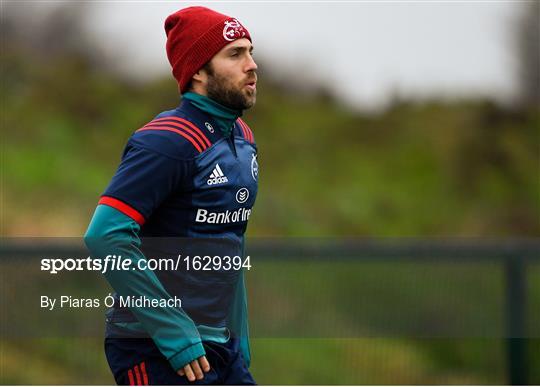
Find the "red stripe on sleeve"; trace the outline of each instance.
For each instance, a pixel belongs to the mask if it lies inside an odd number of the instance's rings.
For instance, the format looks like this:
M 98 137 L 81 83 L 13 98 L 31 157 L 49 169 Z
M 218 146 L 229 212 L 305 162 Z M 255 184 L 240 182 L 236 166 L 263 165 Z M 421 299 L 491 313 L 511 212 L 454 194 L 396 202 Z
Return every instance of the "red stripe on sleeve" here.
M 210 142 L 201 130 L 191 122 L 182 118 L 178 117 L 174 117 L 174 119 L 180 121 L 178 122 L 182 122 L 190 127 L 194 130 L 207 142 L 207 146 L 211 146 L 211 144 Z
M 192 136 L 178 129 L 171 128 L 163 126 L 147 126 L 137 130 L 137 132 L 141 131 L 152 130 L 160 130 L 173 132 L 178 134 L 190 141 L 197 150 L 201 153 L 202 149 L 198 143 L 194 140 Z
M 117 199 L 107 196 L 102 196 L 98 202 L 98 204 L 102 204 L 107 205 L 116 209 L 131 218 L 140 225 L 144 224 L 145 220 L 143 215 L 139 212 L 127 204 Z
M 133 373 L 131 369 L 128 372 L 128 374 L 129 382 L 131 386 L 135 385 L 134 380 Z
M 139 368 L 137 364 L 134 368 L 136 379 L 137 385 L 142 385 L 141 378 L 140 379 Z
M 204 141 L 205 142 L 207 147 L 211 146 L 211 143 L 203 132 L 196 126 L 191 122 L 185 119 L 179 117 L 173 116 L 169 116 L 171 117 L 165 117 L 154 120 L 150 123 L 155 122 L 159 122 L 163 121 L 170 120 L 176 121 L 184 124 L 195 131 Z
M 201 137 L 195 132 L 185 125 L 178 122 L 173 121 L 171 122 L 166 122 L 164 121 L 157 124 L 155 124 L 152 122 L 146 125 L 143 129 L 149 127 L 147 128 L 165 127 L 165 125 L 168 125 L 178 129 L 183 130 L 191 135 L 195 139 L 196 139 L 201 146 L 203 151 L 204 150 L 208 147 Z
M 143 378 L 143 383 L 144 385 L 148 385 L 148 377 L 146 371 L 145 362 L 141 362 L 141 364 L 140 365 Z
M 250 138 L 250 142 L 252 142 L 253 144 L 254 140 L 253 133 L 249 126 L 244 122 L 244 126 L 245 125 L 248 132 Z
M 248 141 L 252 143 L 254 142 L 253 135 L 251 130 L 249 127 L 243 120 L 239 119 L 239 120 L 241 124 L 244 129 L 245 136 Z
M 245 123 L 240 119 L 239 121 L 243 130 L 244 136 L 244 137 L 248 142 L 249 140 L 249 135 L 247 131 Z
M 244 138 L 247 139 L 247 134 L 241 120 L 239 118 L 238 122 L 242 131 L 243 135 Z

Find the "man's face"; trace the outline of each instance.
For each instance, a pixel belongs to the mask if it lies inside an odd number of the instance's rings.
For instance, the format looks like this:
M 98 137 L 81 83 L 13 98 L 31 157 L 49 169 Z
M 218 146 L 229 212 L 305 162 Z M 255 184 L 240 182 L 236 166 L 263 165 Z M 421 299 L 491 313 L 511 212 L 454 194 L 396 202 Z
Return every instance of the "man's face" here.
M 242 38 L 230 43 L 217 53 L 207 65 L 202 69 L 203 77 L 203 86 L 206 86 L 206 92 L 208 97 L 227 107 L 238 110 L 244 110 L 252 107 L 256 101 L 256 86 L 257 76 L 256 74 L 257 66 L 252 56 L 253 47 L 248 39 Z

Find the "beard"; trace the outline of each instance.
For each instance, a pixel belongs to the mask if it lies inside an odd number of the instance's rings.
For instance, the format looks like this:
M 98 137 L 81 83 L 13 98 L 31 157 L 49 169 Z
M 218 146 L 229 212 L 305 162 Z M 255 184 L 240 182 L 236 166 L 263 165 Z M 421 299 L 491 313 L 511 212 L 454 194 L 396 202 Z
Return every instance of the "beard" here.
M 215 73 L 214 69 L 210 66 L 205 66 L 208 75 L 207 96 L 218 103 L 233 110 L 245 110 L 251 108 L 256 103 L 256 90 L 246 90 L 242 87 L 238 87 L 234 84 L 225 76 Z

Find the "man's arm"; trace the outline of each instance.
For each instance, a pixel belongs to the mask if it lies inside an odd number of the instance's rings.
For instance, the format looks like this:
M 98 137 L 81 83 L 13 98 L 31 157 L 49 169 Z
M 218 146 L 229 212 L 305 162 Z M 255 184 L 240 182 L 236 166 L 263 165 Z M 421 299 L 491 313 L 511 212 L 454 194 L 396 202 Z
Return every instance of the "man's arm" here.
M 173 139 L 166 137 L 167 133 L 149 133 L 144 139 L 139 135 L 128 142 L 119 166 L 97 207 L 85 237 L 85 241 L 94 256 L 103 257 L 110 254 L 120 255 L 131 259 L 136 270 L 118 271 L 108 271 L 106 275 L 107 280 L 120 296 L 142 296 L 159 299 L 170 299 L 169 295 L 152 270 L 137 270 L 136 261 L 146 259 L 140 249 L 141 243 L 139 236 L 141 226 L 167 198 L 183 187 L 191 177 L 190 161 L 176 159 L 173 155 L 180 154 L 188 156 L 175 136 Z M 191 381 L 203 377 L 198 358 L 203 369 L 209 368 L 200 336 L 194 323 L 181 309 L 161 307 L 159 308 L 130 308 L 175 370 L 186 375 Z
M 178 370 L 205 354 L 200 336 L 194 323 L 182 309 L 166 307 L 146 308 L 138 308 L 134 307 L 130 309 L 140 322 L 174 369 Z M 136 262 L 145 258 L 140 249 L 140 239 L 138 235 L 140 227 L 136 222 L 116 209 L 106 205 L 98 205 L 91 222 L 85 235 L 85 242 L 95 257 L 103 258 L 110 254 L 132 259 L 132 267 L 137 268 Z M 107 280 L 119 295 L 128 296 L 145 296 L 151 299 L 167 299 L 171 298 L 153 271 L 149 270 L 109 270 L 104 274 Z

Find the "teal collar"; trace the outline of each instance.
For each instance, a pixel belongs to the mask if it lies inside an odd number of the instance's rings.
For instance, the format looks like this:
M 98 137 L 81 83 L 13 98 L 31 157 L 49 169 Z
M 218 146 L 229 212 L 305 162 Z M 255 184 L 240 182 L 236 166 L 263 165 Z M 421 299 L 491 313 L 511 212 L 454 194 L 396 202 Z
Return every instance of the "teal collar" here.
M 224 106 L 205 96 L 192 92 L 188 92 L 182 95 L 182 98 L 190 101 L 195 106 L 201 110 L 211 115 L 218 126 L 223 135 L 227 137 L 230 136 L 232 130 L 237 119 L 242 115 L 242 111 L 234 110 Z

